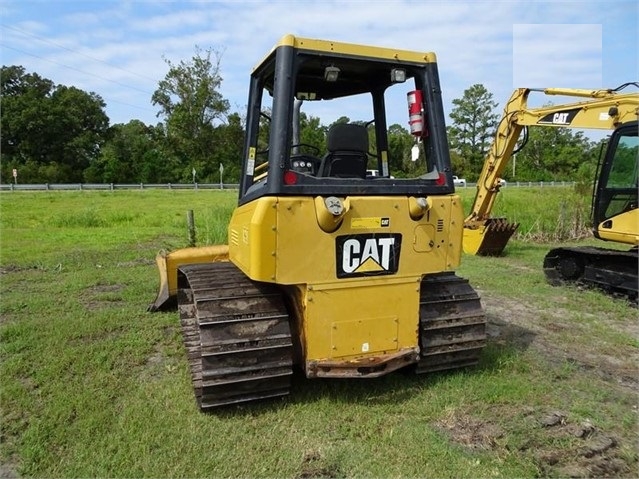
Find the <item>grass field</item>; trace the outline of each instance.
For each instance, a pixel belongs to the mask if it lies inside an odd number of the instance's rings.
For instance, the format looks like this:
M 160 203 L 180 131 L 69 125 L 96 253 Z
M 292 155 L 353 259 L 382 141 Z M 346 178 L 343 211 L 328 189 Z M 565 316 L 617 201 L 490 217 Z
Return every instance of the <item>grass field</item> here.
M 520 239 L 511 243 L 501 258 L 464 257 L 459 272 L 480 291 L 489 322 L 489 343 L 477 369 L 420 377 L 399 372 L 374 380 L 310 380 L 297 376 L 291 396 L 284 400 L 228 409 L 214 414 L 199 413 L 194 401 L 176 313 L 145 313 L 156 292 L 158 280 L 153 258 L 158 250 L 187 246 L 186 210 L 194 210 L 198 244 L 224 243 L 226 224 L 236 201 L 234 193 L 217 191 L 9 192 L 0 195 L 0 282 L 1 477 L 303 477 L 637 477 L 639 331 L 636 308 L 597 292 L 547 286 L 540 265 L 550 245 L 531 242 L 583 236 L 583 206 L 571 214 L 575 201 L 568 189 L 505 188 L 494 213 L 520 222 Z M 472 189 L 461 190 L 466 205 L 470 205 Z

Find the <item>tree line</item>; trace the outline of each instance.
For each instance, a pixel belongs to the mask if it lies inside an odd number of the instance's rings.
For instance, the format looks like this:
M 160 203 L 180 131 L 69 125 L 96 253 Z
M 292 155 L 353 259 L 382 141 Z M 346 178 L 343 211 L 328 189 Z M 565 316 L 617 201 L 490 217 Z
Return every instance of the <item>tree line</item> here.
M 244 131 L 243 117 L 240 113 L 231 111 L 229 102 L 221 94 L 220 55 L 216 51 L 196 48 L 195 56 L 176 64 L 166 60 L 168 71 L 151 97 L 151 103 L 158 108 L 159 123 L 153 126 L 134 119 L 125 124 L 110 125 L 105 111 L 106 103 L 97 93 L 84 91 L 72 86 L 56 85 L 50 80 L 26 71 L 22 66 L 3 66 L 0 72 L 2 107 L 0 111 L 0 181 L 10 183 L 14 169 L 18 171 L 20 183 L 179 183 L 195 181 L 202 183 L 219 182 L 221 164 L 224 169 L 224 180 L 231 183 L 239 180 Z M 530 128 L 527 146 L 517 155 L 516 169 L 508 169 L 504 179 L 522 181 L 572 181 L 588 177 L 594 169 L 599 146 L 578 132 L 565 128 Z M 462 97 L 454 100 L 447 129 L 454 174 L 473 182 L 478 178 L 500 117 L 492 94 L 480 83 L 465 89 Z M 411 173 L 410 150 L 415 140 L 408 130 L 395 123 L 389 127 L 389 153 L 391 168 L 396 176 Z M 319 118 L 301 113 L 300 141 L 322 148 L 330 125 L 323 125 Z M 336 122 L 351 120 L 344 116 Z

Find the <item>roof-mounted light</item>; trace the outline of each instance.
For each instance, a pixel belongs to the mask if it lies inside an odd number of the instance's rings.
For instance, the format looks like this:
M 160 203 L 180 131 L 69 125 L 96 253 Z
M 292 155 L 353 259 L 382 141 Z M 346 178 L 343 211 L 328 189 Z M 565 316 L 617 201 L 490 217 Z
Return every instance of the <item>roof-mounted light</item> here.
M 324 77 L 327 82 L 336 82 L 339 76 L 340 70 L 338 67 L 332 66 L 327 66 L 324 73 Z
M 406 71 L 403 69 L 399 68 L 395 68 L 391 70 L 391 82 L 394 83 L 402 83 L 406 81 Z

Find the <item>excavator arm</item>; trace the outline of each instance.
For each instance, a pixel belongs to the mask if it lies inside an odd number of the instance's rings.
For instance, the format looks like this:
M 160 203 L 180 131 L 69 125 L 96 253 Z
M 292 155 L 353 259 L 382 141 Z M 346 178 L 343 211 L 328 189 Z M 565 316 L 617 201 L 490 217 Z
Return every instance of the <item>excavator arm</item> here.
M 477 191 L 469 214 L 464 222 L 463 250 L 468 254 L 489 255 L 500 255 L 508 241 L 519 225 L 509 222 L 504 218 L 491 218 L 490 214 L 502 182 L 501 177 L 511 157 L 516 151 L 522 130 L 529 126 L 541 126 L 613 130 L 622 123 L 636 119 L 639 105 L 639 96 L 635 93 L 619 93 L 627 84 L 613 90 L 596 90 L 557 88 L 537 89 L 521 88 L 515 90 L 506 104 L 492 144 L 477 183 Z M 588 100 L 537 108 L 527 108 L 528 98 L 532 92 L 539 92 L 548 95 L 588 98 Z

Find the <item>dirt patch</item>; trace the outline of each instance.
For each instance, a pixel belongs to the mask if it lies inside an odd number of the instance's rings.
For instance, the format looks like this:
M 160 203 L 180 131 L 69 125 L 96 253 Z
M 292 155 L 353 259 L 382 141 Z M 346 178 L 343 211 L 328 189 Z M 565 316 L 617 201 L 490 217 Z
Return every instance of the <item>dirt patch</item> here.
M 180 363 L 177 358 L 170 357 L 160 351 L 157 351 L 150 356 L 149 356 L 140 374 L 140 379 L 153 380 L 157 380 L 163 377 L 167 373 L 174 373 L 178 368 Z
M 487 332 L 490 343 L 509 346 L 521 351 L 530 349 L 555 371 L 557 382 L 577 377 L 604 381 L 611 391 L 618 391 L 625 401 L 636 400 L 628 412 L 637 424 L 639 397 L 639 352 L 635 340 L 639 339 L 639 322 L 632 319 L 637 315 L 631 307 L 628 320 L 611 320 L 591 312 L 579 313 L 562 309 L 562 298 L 558 297 L 556 303 L 546 309 L 530 303 L 491 294 L 480 295 L 487 314 Z M 607 430 L 589 421 L 572 420 L 569 414 L 559 411 L 542 412 L 526 406 L 510 411 L 503 407 L 493 413 L 495 423 L 458 412 L 437 422 L 435 426 L 454 442 L 470 449 L 489 449 L 508 454 L 512 447 L 501 444 L 501 426 L 516 422 L 516 416 L 525 417 L 528 439 L 518 448 L 521 454 L 530 454 L 543 476 L 591 478 L 598 477 L 639 477 L 637 466 L 637 454 L 632 452 L 638 435 L 623 435 L 622 428 L 610 423 Z M 595 333 L 602 331 L 606 327 L 609 338 L 618 333 L 629 337 L 626 341 L 614 340 L 607 343 Z
M 559 308 L 549 311 L 545 311 L 512 299 L 492 295 L 482 295 L 482 303 L 487 311 L 488 331 L 489 338 L 496 343 L 505 344 L 521 349 L 533 348 L 551 364 L 569 363 L 578 368 L 619 387 L 639 393 L 639 349 L 630 345 L 622 350 L 607 351 L 595 336 L 589 340 L 572 340 L 576 325 L 563 319 L 570 316 L 570 312 L 564 312 Z M 627 324 L 610 323 L 611 328 L 639 340 L 639 328 L 636 321 L 628 321 Z
M 7 265 L 0 268 L 0 275 L 4 275 L 23 272 L 26 271 L 44 271 L 44 268 L 34 265 L 27 266 L 11 265 Z
M 162 378 L 167 372 L 172 373 L 179 367 L 181 360 L 181 356 L 177 357 L 172 355 L 168 352 L 163 344 L 156 344 L 155 350 L 147 359 L 140 373 L 140 378 L 151 380 L 156 380 Z M 167 340 L 174 337 L 177 331 L 177 328 L 170 326 L 163 329 L 164 336 Z
M 124 289 L 124 285 L 114 284 L 99 284 L 91 287 L 86 290 L 94 294 L 107 293 L 119 292 Z
M 622 449 L 618 438 L 601 430 L 589 421 L 574 424 L 564 412 L 553 411 L 536 416 L 532 408 L 524 411 L 511 410 L 506 411 L 501 408 L 492 415 L 497 418 L 521 413 L 530 416 L 530 430 L 527 435 L 528 439 L 516 449 L 518 453 L 529 454 L 537 465 L 543 477 L 595 478 L 606 477 L 636 477 L 632 469 L 637 467 L 629 463 Z M 435 427 L 453 442 L 471 450 L 490 450 L 504 456 L 513 453 L 512 445 L 503 440 L 506 435 L 500 426 L 490 421 L 480 420 L 464 412 L 452 411 L 435 423 Z
M 4 267 L 0 267 L 0 275 L 2 275 L 19 272 L 27 269 L 31 269 L 32 268 L 21 267 L 13 265 L 9 265 Z
M 442 419 L 435 423 L 436 428 L 443 432 L 454 442 L 460 444 L 469 449 L 480 449 L 489 450 L 497 447 L 499 438 L 503 437 L 503 431 L 497 425 L 465 415 L 461 415 L 451 412 Z
M 554 412 L 540 420 L 540 425 L 544 430 L 545 434 L 551 438 L 550 443 L 558 441 L 565 445 L 560 449 L 551 449 L 536 442 L 534 449 L 534 456 L 537 463 L 545 475 L 559 475 L 563 477 L 580 478 L 616 477 L 627 475 L 633 471 L 624 458 L 620 448 L 620 441 L 615 437 L 600 430 L 588 420 L 578 425 L 570 422 L 565 414 Z
M 13 464 L 9 463 L 0 464 L 0 479 L 17 479 L 20 477 L 17 471 L 17 466 Z
M 296 474 L 295 479 L 302 479 L 331 478 L 343 477 L 337 465 L 332 463 L 326 459 L 321 451 L 317 450 L 308 450 L 303 453 L 300 471 Z

